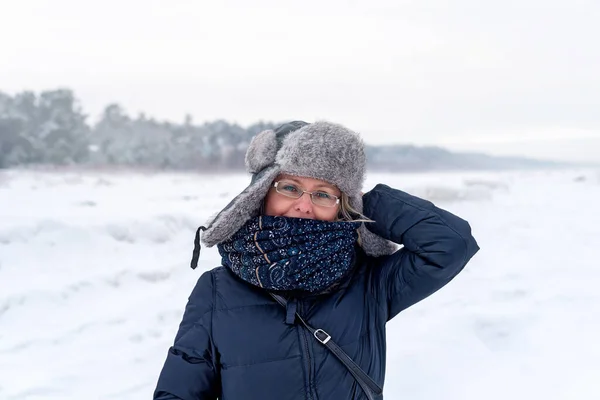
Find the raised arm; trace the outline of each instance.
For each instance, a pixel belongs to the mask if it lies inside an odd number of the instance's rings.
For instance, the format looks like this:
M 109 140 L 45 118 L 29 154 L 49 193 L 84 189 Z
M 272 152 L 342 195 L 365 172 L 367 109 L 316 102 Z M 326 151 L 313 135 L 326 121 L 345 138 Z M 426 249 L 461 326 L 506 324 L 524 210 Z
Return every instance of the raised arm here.
M 169 350 L 154 393 L 154 400 L 216 400 L 219 394 L 220 387 L 219 372 L 214 362 L 216 352 L 212 338 L 211 327 L 211 321 L 213 305 L 213 280 L 210 272 L 206 272 L 199 279 L 189 298 L 174 344 Z
M 403 248 L 389 256 L 378 258 L 371 272 L 373 282 L 372 286 L 376 298 L 387 305 L 388 321 L 401 311 L 430 295 L 445 285 L 459 273 L 479 248 L 471 233 L 471 228 L 467 222 L 445 210 L 436 207 L 433 203 L 379 183 L 374 189 L 363 196 L 364 214 L 376 222 L 364 224 L 370 231 L 395 243 L 402 244 Z

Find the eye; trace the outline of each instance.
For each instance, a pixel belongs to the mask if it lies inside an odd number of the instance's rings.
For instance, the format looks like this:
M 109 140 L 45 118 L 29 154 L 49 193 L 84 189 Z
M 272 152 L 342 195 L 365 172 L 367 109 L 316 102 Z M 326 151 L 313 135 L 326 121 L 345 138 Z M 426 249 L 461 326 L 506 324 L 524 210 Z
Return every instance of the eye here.
M 315 196 L 322 199 L 333 199 L 333 196 L 326 192 L 320 191 L 318 191 L 314 193 Z
M 291 193 L 296 193 L 300 190 L 294 185 L 289 183 L 282 183 L 282 185 L 278 187 L 280 190 Z

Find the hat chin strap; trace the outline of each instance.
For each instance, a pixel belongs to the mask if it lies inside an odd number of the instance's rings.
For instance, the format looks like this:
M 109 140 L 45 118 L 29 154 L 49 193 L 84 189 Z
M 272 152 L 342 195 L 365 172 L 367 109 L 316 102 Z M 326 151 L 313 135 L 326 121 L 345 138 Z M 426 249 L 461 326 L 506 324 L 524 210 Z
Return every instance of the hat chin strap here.
M 201 230 L 204 231 L 207 229 L 205 226 L 200 226 L 197 230 L 195 235 L 194 244 L 193 254 L 190 266 L 193 269 L 197 268 L 197 266 L 200 254 L 201 247 L 200 232 Z

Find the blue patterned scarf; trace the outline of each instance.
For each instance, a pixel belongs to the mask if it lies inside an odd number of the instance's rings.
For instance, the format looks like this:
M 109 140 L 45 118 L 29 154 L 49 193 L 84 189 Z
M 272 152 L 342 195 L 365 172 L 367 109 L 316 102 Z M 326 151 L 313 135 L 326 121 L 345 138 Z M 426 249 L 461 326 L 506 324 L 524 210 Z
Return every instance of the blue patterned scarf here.
M 347 222 L 331 222 L 309 219 L 266 216 L 259 216 L 250 220 L 235 234 L 227 241 L 221 243 L 217 246 L 222 258 L 222 263 L 242 279 L 256 286 L 271 290 L 299 290 L 315 293 L 325 290 L 343 278 L 352 269 L 354 257 L 354 246 L 358 237 L 357 230 L 361 223 Z

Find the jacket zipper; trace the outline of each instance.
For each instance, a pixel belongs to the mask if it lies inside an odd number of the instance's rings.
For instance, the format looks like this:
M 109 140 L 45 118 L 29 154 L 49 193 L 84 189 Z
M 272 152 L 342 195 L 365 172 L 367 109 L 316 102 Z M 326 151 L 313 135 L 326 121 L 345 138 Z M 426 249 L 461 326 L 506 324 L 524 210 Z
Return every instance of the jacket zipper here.
M 308 399 L 311 400 L 313 399 L 312 379 L 311 362 L 312 364 L 309 348 L 309 344 L 306 332 L 302 326 L 298 325 L 298 329 L 300 329 L 302 333 L 304 340 L 306 355 L 307 364 L 308 388 Z M 302 313 L 302 303 L 298 301 L 298 306 L 301 313 Z

